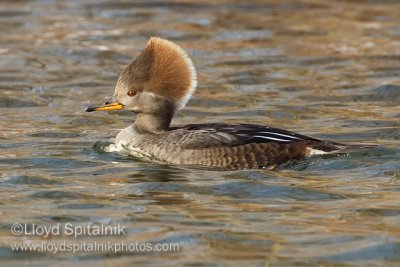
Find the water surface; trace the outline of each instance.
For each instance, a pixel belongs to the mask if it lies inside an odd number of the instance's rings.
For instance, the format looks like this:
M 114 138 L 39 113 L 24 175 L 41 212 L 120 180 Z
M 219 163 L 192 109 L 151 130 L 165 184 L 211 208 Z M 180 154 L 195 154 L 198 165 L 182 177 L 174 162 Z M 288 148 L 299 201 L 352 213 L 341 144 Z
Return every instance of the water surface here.
M 92 265 L 219 266 L 400 266 L 400 110 L 400 4 L 396 1 L 325 1 L 321 0 L 281 1 L 111 1 L 33 1 L 25 0 L 0 3 L 0 200 L 0 261 L 8 266 L 35 264 L 40 266 L 83 262 Z M 202 170 L 140 162 L 117 155 L 97 153 L 92 147 L 95 141 L 110 139 L 135 119 L 130 112 L 85 113 L 84 108 L 91 103 L 99 103 L 112 94 L 118 74 L 143 47 L 150 36 L 160 36 L 176 42 L 187 50 L 193 58 L 199 74 L 199 87 L 190 103 L 174 120 L 175 124 L 202 122 L 241 122 L 265 124 L 338 141 L 377 143 L 379 148 L 337 156 L 318 157 L 282 167 L 275 171 L 255 170 L 228 172 Z M 13 252 L 10 245 L 16 242 L 109 242 L 178 243 L 181 249 L 174 252 L 115 252 L 110 251 L 46 252 Z M 76 225 L 125 225 L 127 232 L 125 236 L 82 236 L 78 238 L 63 235 L 41 236 L 13 235 L 10 230 L 14 223 L 52 226 L 69 223 Z

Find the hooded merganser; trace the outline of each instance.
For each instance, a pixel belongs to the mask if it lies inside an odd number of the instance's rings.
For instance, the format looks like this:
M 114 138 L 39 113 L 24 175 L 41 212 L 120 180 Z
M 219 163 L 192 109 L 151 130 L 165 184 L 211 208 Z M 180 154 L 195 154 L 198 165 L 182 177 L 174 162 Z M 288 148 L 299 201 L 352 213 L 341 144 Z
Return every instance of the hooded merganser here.
M 197 77 L 195 68 L 192 61 L 184 50 L 174 43 L 164 39 L 152 37 L 148 42 L 143 51 L 127 66 L 118 79 L 113 97 L 114 103 L 107 102 L 100 106 L 87 108 L 86 111 L 128 109 L 138 114 L 134 124 L 122 130 L 117 136 L 113 144 L 109 145 L 106 151 L 119 153 L 153 161 L 182 165 L 203 166 L 227 169 L 250 169 L 263 168 L 272 169 L 281 164 L 291 161 L 302 159 L 312 155 L 341 152 L 351 149 L 369 148 L 374 145 L 362 145 L 346 144 L 323 140 L 272 127 L 250 124 L 236 124 L 232 125 L 215 123 L 201 124 L 192 124 L 183 126 L 171 127 L 171 121 L 175 113 L 184 107 L 191 97 L 197 85 Z

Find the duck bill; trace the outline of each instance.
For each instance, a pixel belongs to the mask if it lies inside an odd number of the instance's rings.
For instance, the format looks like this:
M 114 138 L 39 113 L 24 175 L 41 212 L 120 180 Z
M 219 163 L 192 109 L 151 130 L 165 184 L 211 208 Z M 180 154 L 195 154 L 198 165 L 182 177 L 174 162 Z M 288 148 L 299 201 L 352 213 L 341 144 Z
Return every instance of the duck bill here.
M 124 105 L 116 102 L 116 103 L 105 104 L 101 106 L 91 107 L 86 108 L 85 112 L 100 111 L 105 111 L 116 110 L 123 109 Z

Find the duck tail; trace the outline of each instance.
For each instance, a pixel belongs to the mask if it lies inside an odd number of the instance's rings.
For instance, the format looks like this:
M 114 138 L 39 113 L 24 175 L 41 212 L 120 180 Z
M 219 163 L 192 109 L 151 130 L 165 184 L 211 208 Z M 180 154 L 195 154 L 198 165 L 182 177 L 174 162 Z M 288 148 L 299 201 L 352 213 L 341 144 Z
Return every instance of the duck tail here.
M 360 150 L 369 149 L 379 146 L 376 144 L 368 144 L 346 143 L 342 143 L 330 141 L 323 141 L 322 143 L 318 143 L 312 144 L 308 147 L 308 155 L 316 155 L 327 154 L 346 153 Z
M 328 142 L 332 145 L 337 147 L 337 151 L 340 152 L 348 152 L 353 151 L 366 149 L 370 149 L 379 146 L 376 144 L 370 144 L 352 143 L 346 143 L 332 142 Z

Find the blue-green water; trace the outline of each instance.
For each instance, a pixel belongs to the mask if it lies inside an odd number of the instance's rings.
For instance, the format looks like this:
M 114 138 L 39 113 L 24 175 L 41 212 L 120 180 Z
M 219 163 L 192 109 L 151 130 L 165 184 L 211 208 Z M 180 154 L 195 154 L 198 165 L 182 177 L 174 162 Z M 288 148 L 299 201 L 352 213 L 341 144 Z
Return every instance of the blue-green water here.
M 87 265 L 224 266 L 400 266 L 400 122 L 400 4 L 396 1 L 219 1 L 92 1 L 4 1 L 0 2 L 0 263 L 6 265 L 63 265 L 83 263 Z M 175 124 L 206 122 L 240 122 L 264 124 L 338 141 L 377 143 L 380 147 L 346 155 L 319 157 L 284 166 L 274 171 L 258 170 L 223 172 L 139 162 L 119 155 L 97 153 L 92 146 L 97 141 L 107 141 L 135 119 L 130 112 L 85 113 L 83 108 L 92 103 L 99 103 L 112 94 L 118 74 L 142 48 L 150 36 L 160 36 L 176 42 L 190 53 L 198 70 L 199 88 L 188 105 L 174 120 Z M 131 250 L 117 251 L 107 248 L 101 251 L 80 247 L 74 252 L 54 247 L 61 243 L 73 245 L 93 242 L 117 244 L 178 244 L 179 249 L 160 251 Z M 112 226 L 117 224 L 125 228 L 123 234 L 81 234 L 76 237 L 66 234 L 67 227 Z M 46 244 L 36 251 L 14 252 L 15 244 Z M 26 228 L 24 233 L 12 233 L 16 223 Z M 38 231 L 45 229 L 60 230 L 46 237 Z

